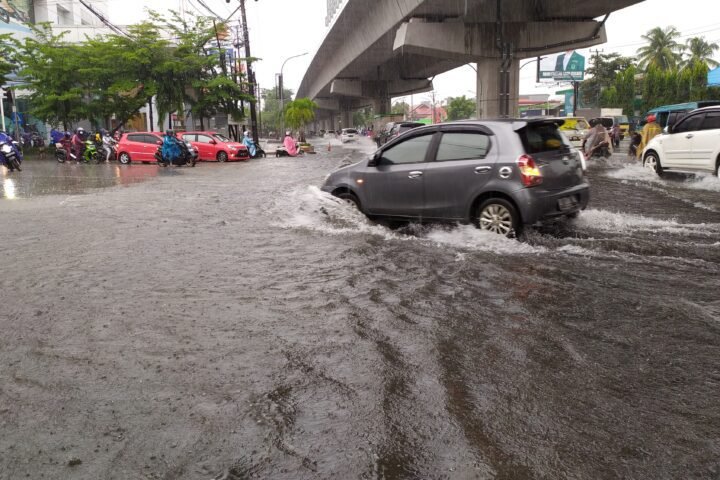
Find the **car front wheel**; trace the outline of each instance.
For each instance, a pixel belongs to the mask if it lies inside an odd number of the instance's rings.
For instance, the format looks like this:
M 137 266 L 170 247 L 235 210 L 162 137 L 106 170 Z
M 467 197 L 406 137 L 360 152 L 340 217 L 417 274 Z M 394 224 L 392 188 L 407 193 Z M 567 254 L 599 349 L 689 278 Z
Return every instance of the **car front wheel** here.
M 217 161 L 222 163 L 227 161 L 228 160 L 228 156 L 226 152 L 225 152 L 222 151 L 217 154 Z
M 522 229 L 522 224 L 516 209 L 509 201 L 499 198 L 493 198 L 483 201 L 477 209 L 476 224 L 479 229 L 488 231 L 508 237 L 519 236 Z
M 654 152 L 649 152 L 644 158 L 643 163 L 643 167 L 647 168 L 655 173 L 659 176 L 663 176 L 663 171 L 658 155 Z
M 359 200 L 353 193 L 348 192 L 344 192 L 337 195 L 337 199 L 338 198 L 342 200 L 348 205 L 356 210 L 361 211 L 361 208 Z

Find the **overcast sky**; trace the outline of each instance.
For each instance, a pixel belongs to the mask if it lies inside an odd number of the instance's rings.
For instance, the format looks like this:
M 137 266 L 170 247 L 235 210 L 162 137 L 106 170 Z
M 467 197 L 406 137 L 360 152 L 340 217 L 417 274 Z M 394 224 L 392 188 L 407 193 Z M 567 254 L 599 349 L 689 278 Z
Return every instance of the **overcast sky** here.
M 255 64 L 258 83 L 264 88 L 272 86 L 284 60 L 293 55 L 308 52 L 306 56 L 290 60 L 284 68 L 285 84 L 290 89 L 297 90 L 303 75 L 325 34 L 326 0 L 247 0 L 247 11 L 252 55 L 262 60 Z M 608 43 L 595 47 L 608 52 L 616 51 L 626 55 L 634 55 L 637 48 L 643 44 L 640 36 L 655 27 L 675 26 L 683 35 L 682 42 L 693 36 L 704 36 L 708 41 L 720 42 L 720 18 L 717 14 L 719 0 L 646 0 L 640 4 L 612 13 L 606 25 Z M 121 25 L 138 22 L 145 18 L 144 7 L 150 5 L 157 10 L 164 8 L 179 9 L 182 4 L 189 14 L 205 13 L 204 8 L 195 0 L 108 0 L 111 21 Z M 462 95 L 475 96 L 475 73 L 470 67 L 463 67 L 438 76 L 434 80 L 436 98 Z M 562 85 L 535 85 L 535 67 L 533 63 L 521 71 L 521 93 L 552 93 L 566 87 Z M 223 0 L 203 0 L 211 9 L 221 16 L 229 15 L 238 5 L 237 0 L 227 3 Z M 416 96 L 416 102 L 428 98 L 429 94 Z M 587 50 L 580 50 L 587 57 Z

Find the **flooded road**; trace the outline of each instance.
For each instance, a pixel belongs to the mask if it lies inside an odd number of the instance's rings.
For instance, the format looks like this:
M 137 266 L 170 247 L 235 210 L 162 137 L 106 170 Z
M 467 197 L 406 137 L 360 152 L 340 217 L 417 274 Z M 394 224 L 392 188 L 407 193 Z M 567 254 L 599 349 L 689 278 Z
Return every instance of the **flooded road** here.
M 317 155 L 296 159 L 270 158 L 239 164 L 202 164 L 194 169 L 173 169 L 125 188 L 67 190 L 48 179 L 47 194 L 0 200 L 0 242 L 6 250 L 2 260 L 0 329 L 0 478 L 312 479 L 317 478 L 447 479 L 612 478 L 720 478 L 720 181 L 716 178 L 675 175 L 661 180 L 620 156 L 590 169 L 592 203 L 577 219 L 531 230 L 522 242 L 500 238 L 468 226 L 412 225 L 393 230 L 371 221 L 318 190 L 324 175 L 341 163 L 362 159 L 362 148 L 327 147 L 319 142 Z M 21 175 L 33 175 L 36 164 L 28 161 Z M 132 165 L 134 169 L 159 172 L 157 166 Z M 58 165 L 59 176 L 74 166 Z
M 6 199 L 10 200 L 45 195 L 68 195 L 84 193 L 93 189 L 105 188 L 120 185 L 131 185 L 159 175 L 168 174 L 154 165 L 136 165 L 128 166 L 115 163 L 107 164 L 78 164 L 74 163 L 60 164 L 54 161 L 35 160 L 23 163 L 24 171 L 11 173 L 0 167 L 0 199 Z

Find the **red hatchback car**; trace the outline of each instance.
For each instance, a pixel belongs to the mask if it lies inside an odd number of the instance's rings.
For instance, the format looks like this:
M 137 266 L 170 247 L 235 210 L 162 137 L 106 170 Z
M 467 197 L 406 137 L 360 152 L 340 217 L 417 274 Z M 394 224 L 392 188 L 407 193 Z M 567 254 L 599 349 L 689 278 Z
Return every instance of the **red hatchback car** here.
M 162 145 L 162 134 L 154 132 L 137 132 L 123 134 L 117 146 L 117 157 L 120 163 L 125 164 L 129 164 L 133 161 L 144 162 L 156 162 L 155 155 L 159 145 Z
M 249 160 L 250 156 L 246 146 L 239 142 L 236 142 L 216 132 L 204 131 L 188 131 L 177 133 L 179 139 L 190 142 L 198 151 L 199 160 L 206 161 L 216 161 L 221 162 L 230 161 Z

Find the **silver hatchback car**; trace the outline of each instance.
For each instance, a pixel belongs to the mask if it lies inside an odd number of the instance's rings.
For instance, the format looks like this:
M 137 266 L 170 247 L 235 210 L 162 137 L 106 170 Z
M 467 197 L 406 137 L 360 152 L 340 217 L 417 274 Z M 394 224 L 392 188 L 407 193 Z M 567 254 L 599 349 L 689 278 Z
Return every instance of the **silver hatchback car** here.
M 321 189 L 354 204 L 366 216 L 425 221 L 456 221 L 475 224 L 478 228 L 509 236 L 519 235 L 525 226 L 553 217 L 575 215 L 589 203 L 589 186 L 585 177 L 585 162 L 581 153 L 572 146 L 558 128 L 564 120 L 543 118 L 453 122 L 416 128 L 382 146 L 368 159 L 339 169 L 329 174 Z

